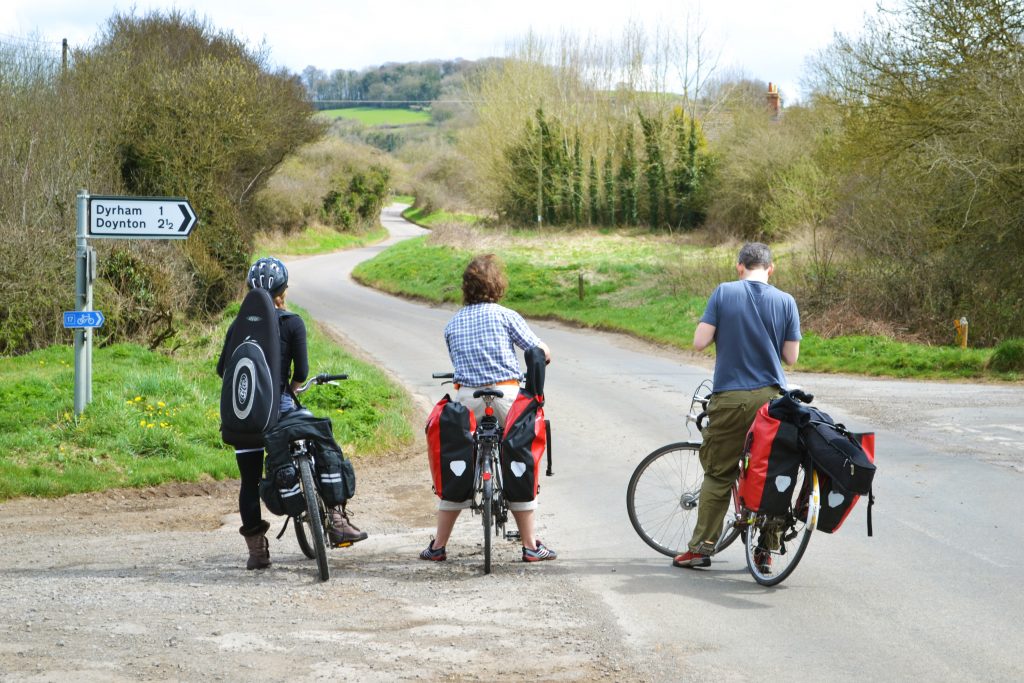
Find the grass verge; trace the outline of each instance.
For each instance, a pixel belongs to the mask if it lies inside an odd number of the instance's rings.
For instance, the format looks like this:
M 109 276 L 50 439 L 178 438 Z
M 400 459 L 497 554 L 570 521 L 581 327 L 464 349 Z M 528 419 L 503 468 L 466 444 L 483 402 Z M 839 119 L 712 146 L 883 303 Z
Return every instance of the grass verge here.
M 192 331 L 173 357 L 128 343 L 93 350 L 93 401 L 77 421 L 73 416 L 73 351 L 70 345 L 55 346 L 23 356 L 3 359 L 0 365 L 0 403 L 9 408 L 0 413 L 0 500 L 21 496 L 54 496 L 119 487 L 140 487 L 175 481 L 235 478 L 238 473 L 232 448 L 222 444 L 219 432 L 220 380 L 214 370 L 226 327 L 239 308 L 235 304 L 216 328 Z M 330 417 L 346 454 L 358 458 L 387 453 L 412 440 L 410 420 L 413 410 L 408 396 L 375 368 L 352 357 L 314 325 L 308 323 L 311 372 L 348 372 L 350 379 L 338 385 L 312 388 L 303 401 L 314 413 Z
M 504 303 L 527 316 L 565 320 L 588 327 L 625 332 L 648 340 L 690 350 L 695 328 L 714 283 L 707 283 L 707 274 L 728 273 L 733 251 L 688 246 L 635 233 L 588 234 L 585 238 L 563 234 L 508 233 L 490 238 L 460 238 L 460 248 L 430 242 L 430 236 L 400 243 L 357 267 L 353 275 L 362 282 L 389 292 L 437 302 L 460 302 L 461 271 L 474 254 L 492 251 L 505 260 L 510 285 Z M 805 328 L 798 370 L 928 379 L 986 378 L 1019 381 L 1021 373 L 995 372 L 986 368 L 992 350 L 929 346 L 900 342 L 885 337 L 845 336 L 826 339 Z
M 423 227 L 431 228 L 438 225 L 454 223 L 474 225 L 483 221 L 482 217 L 473 214 L 440 210 L 431 210 L 420 207 L 410 207 L 401 213 L 404 218 Z
M 356 248 L 376 243 L 386 239 L 388 235 L 387 230 L 380 225 L 365 233 L 357 234 L 340 232 L 330 227 L 314 223 L 297 233 L 285 234 L 278 233 L 262 234 L 257 239 L 254 258 L 270 255 L 308 255 L 326 253 L 338 250 Z

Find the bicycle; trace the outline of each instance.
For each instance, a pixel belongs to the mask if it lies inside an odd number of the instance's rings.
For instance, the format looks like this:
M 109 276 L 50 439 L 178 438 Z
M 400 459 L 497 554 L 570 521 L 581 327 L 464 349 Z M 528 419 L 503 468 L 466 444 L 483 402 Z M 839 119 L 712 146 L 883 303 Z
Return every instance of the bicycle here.
M 333 526 L 327 507 L 321 498 L 314 479 L 315 464 L 306 439 L 297 439 L 289 443 L 289 452 L 298 474 L 306 509 L 294 518 L 294 528 L 297 541 L 302 552 L 308 559 L 316 559 L 320 581 L 329 580 L 329 566 L 327 562 L 327 545 L 326 540 L 327 530 Z M 347 374 L 332 374 L 322 373 L 310 379 L 295 391 L 296 395 L 303 393 L 313 385 L 337 384 L 337 380 L 344 380 L 348 378 Z M 286 531 L 283 527 L 278 537 Z M 298 410 L 307 410 L 299 406 Z
M 627 509 L 630 521 L 638 535 L 651 547 L 662 554 L 673 557 L 686 551 L 693 531 L 703 476 L 699 455 L 700 442 L 687 441 L 668 444 L 647 455 L 635 468 L 627 488 Z M 757 583 L 767 586 L 778 585 L 793 572 L 803 555 L 816 524 L 821 503 L 817 471 L 806 461 L 799 466 L 792 501 L 784 514 L 770 516 L 745 509 L 741 504 L 738 493 L 738 476 L 731 489 L 732 508 L 727 514 L 712 554 L 722 552 L 739 537 L 744 541 L 747 568 Z M 706 379 L 695 389 L 686 419 L 687 429 L 693 423 L 701 433 L 705 427 L 712 386 Z M 797 395 L 808 404 L 814 397 L 801 392 Z M 745 464 L 741 455 L 739 473 Z
M 481 514 L 484 539 L 484 574 L 490 574 L 492 565 L 492 528 L 494 537 L 512 541 L 520 539 L 519 531 L 505 531 L 509 513 L 508 502 L 505 497 L 500 460 L 502 429 L 491 405 L 494 399 L 503 397 L 504 393 L 498 389 L 476 389 L 473 394 L 473 398 L 483 398 L 485 404 L 484 415 L 479 421 L 473 435 L 474 447 L 473 453 L 474 475 L 470 508 L 473 514 Z M 547 476 L 552 476 L 550 422 L 545 420 L 547 432 Z M 454 381 L 454 372 L 434 372 L 432 378 L 445 380 L 442 385 Z

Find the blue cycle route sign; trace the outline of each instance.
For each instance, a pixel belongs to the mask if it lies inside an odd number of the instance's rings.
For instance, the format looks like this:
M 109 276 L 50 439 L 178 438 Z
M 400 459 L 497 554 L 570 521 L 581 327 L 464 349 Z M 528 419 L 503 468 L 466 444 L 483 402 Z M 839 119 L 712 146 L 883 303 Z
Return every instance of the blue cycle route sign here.
M 72 311 L 63 313 L 63 328 L 97 328 L 102 327 L 105 319 L 102 313 L 98 311 Z

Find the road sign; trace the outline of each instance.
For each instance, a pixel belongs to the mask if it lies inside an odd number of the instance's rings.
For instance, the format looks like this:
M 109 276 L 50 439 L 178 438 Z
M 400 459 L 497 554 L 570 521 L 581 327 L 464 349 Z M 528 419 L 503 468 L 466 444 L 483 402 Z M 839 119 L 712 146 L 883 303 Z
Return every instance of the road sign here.
M 97 328 L 102 327 L 105 319 L 102 313 L 98 311 L 71 311 L 63 313 L 63 328 Z
M 151 197 L 97 196 L 88 197 L 88 237 L 130 239 L 186 239 L 197 222 L 197 217 L 187 199 L 174 197 Z

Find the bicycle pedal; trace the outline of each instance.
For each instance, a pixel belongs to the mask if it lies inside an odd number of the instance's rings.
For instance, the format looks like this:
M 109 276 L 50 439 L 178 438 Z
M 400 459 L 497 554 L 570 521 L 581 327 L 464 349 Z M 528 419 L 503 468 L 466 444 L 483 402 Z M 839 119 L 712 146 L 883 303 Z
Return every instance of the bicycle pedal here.
M 336 543 L 332 543 L 330 547 L 337 548 L 346 548 L 351 546 L 355 543 L 351 541 L 345 541 L 347 542 Z
M 519 540 L 521 537 L 519 531 L 506 531 L 504 535 L 505 539 L 510 541 Z

